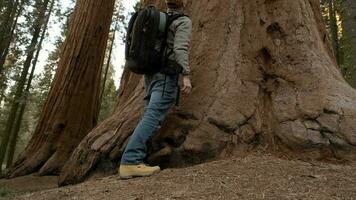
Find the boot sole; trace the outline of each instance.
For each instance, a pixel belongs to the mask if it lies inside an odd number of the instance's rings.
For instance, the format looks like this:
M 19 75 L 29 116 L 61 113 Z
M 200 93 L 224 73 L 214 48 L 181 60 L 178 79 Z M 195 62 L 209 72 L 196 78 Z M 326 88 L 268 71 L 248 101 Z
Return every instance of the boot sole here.
M 120 179 L 122 180 L 133 179 L 131 178 L 145 177 L 149 177 L 153 175 L 155 175 L 159 173 L 160 173 L 161 170 L 159 170 L 152 173 L 153 174 L 141 175 L 133 175 L 121 176 L 120 174 Z

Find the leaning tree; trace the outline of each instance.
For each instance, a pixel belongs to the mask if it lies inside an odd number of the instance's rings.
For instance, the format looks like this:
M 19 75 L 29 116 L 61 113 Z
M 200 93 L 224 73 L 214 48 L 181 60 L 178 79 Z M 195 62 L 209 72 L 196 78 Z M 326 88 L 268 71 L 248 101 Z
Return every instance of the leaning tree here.
M 97 123 L 98 115 L 99 93 L 100 87 L 101 67 L 103 62 L 111 19 L 113 12 L 115 0 L 97 0 L 93 1 L 77 0 L 76 6 L 71 20 L 67 37 L 63 47 L 59 64 L 50 92 L 41 115 L 36 129 L 29 144 L 10 170 L 9 177 L 19 176 L 28 174 L 39 171 L 41 175 L 58 174 L 64 164 L 71 154 L 74 149 L 83 138 Z
M 258 0 L 254 1 L 246 0 L 203 0 L 197 1 L 189 0 L 187 7 L 193 21 L 193 35 L 191 56 L 192 78 L 194 88 L 191 96 L 183 97 L 179 109 L 173 109 L 161 131 L 150 142 L 150 152 L 148 162 L 170 167 L 203 162 L 209 159 L 225 157 L 235 150 L 242 150 L 254 147 L 263 147 L 268 151 L 277 151 L 304 158 L 325 158 L 352 159 L 356 154 L 356 91 L 346 83 L 339 70 L 322 19 L 319 0 Z M 119 93 L 119 101 L 113 115 L 94 129 L 84 138 L 62 170 L 59 182 L 61 186 L 82 181 L 97 170 L 113 169 L 117 166 L 126 143 L 141 116 L 143 109 L 143 79 L 139 76 L 124 70 Z

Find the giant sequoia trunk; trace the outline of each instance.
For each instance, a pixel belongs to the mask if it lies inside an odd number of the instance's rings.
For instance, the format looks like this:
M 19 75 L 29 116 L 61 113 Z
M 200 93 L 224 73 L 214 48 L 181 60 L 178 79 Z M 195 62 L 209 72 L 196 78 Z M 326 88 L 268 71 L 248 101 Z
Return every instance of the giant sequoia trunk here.
M 234 150 L 262 146 L 271 151 L 280 151 L 301 157 L 316 158 L 350 158 L 355 156 L 356 134 L 356 92 L 344 80 L 336 64 L 322 19 L 319 6 L 319 0 L 258 0 L 254 1 L 246 0 L 189 0 L 188 9 L 193 21 L 193 36 L 191 56 L 192 80 L 194 88 L 191 96 L 182 98 L 180 109 L 171 112 L 162 129 L 152 140 L 148 161 L 171 167 L 197 163 L 212 159 L 228 156 Z M 121 83 L 119 102 L 113 115 L 90 132 L 82 141 L 64 167 L 60 175 L 60 184 L 65 185 L 82 181 L 94 171 L 116 167 L 129 137 L 141 116 L 143 109 L 143 79 L 125 70 Z
M 114 6 L 114 0 L 98 0 L 92 1 L 78 0 L 74 13 L 71 20 L 70 30 L 63 48 L 62 53 L 57 72 L 48 97 L 35 132 L 29 144 L 11 169 L 10 173 L 10 177 L 18 176 L 28 174 L 39 170 L 40 174 L 57 174 L 74 149 L 85 135 L 96 125 L 98 114 L 99 86 L 102 62 L 103 62 L 108 33 Z

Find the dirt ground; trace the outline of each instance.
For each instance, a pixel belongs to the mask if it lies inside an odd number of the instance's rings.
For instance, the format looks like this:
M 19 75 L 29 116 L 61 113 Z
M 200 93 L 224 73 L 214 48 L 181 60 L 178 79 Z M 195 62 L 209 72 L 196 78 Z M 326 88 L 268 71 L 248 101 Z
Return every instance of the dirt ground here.
M 41 177 L 33 175 L 29 175 L 31 176 L 26 176 L 12 179 L 8 180 L 9 179 L 0 179 L 0 200 L 5 199 L 9 199 L 10 197 L 9 196 L 17 195 L 21 195 L 21 194 L 33 192 L 41 190 L 56 188 L 57 186 L 57 177 L 53 176 Z
M 122 199 L 126 200 L 173 199 L 207 199 L 211 200 L 228 199 L 310 199 L 344 199 L 349 200 L 356 199 L 356 165 L 337 165 L 328 163 L 292 161 L 264 155 L 252 155 L 247 157 L 216 161 L 182 169 L 168 169 L 155 176 L 147 178 L 139 178 L 128 180 L 121 180 L 115 176 L 89 181 L 78 185 L 66 187 L 43 190 L 35 192 L 25 192 L 26 188 L 36 190 L 40 187 L 44 189 L 52 187 L 55 182 L 55 177 L 48 177 L 41 184 L 38 179 L 26 182 L 18 180 L 6 180 L 5 184 L 9 189 L 24 186 L 19 194 L 7 199 L 61 200 L 65 199 L 102 200 L 112 200 Z M 4 188 L 4 180 L 1 180 L 0 186 Z M 38 187 L 33 188 L 37 180 Z M 29 183 L 33 186 L 28 188 Z

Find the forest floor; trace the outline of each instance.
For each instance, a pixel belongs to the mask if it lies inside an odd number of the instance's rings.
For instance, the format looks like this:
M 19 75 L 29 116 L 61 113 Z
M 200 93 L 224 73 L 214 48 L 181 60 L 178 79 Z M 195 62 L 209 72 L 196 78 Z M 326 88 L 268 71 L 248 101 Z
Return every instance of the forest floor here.
M 210 200 L 227 199 L 274 199 L 278 200 L 291 199 L 345 199 L 349 200 L 356 199 L 356 165 L 346 164 L 341 165 L 319 162 L 307 162 L 283 159 L 268 155 L 251 155 L 247 157 L 216 161 L 181 169 L 170 169 L 164 170 L 159 174 L 152 177 L 127 180 L 120 180 L 117 175 L 88 181 L 79 185 L 56 188 L 56 177 L 41 178 L 35 177 L 25 177 L 13 180 L 0 180 L 0 188 L 8 188 L 10 195 L 4 198 L 10 199 L 57 200 L 71 199 L 96 200 L 117 200 L 122 199 L 127 200 L 168 199 L 205 199 Z

